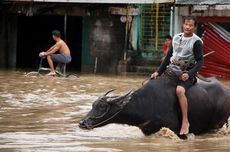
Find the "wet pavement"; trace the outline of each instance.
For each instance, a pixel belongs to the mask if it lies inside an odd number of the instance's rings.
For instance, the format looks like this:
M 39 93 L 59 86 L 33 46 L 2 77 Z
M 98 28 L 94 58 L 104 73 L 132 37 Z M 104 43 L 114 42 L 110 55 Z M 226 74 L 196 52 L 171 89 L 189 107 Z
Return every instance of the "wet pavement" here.
M 78 125 L 79 120 L 90 110 L 93 101 L 110 89 L 118 89 L 111 94 L 122 94 L 131 89 L 135 89 L 139 88 L 146 77 L 135 77 L 91 75 L 82 75 L 78 78 L 74 77 L 67 78 L 45 77 L 47 76 L 37 77 L 26 77 L 24 72 L 18 71 L 0 71 L 0 152 L 41 152 L 50 151 L 55 152 L 96 151 L 100 152 L 133 151 L 143 152 L 150 151 L 178 152 L 203 151 L 229 151 L 230 147 L 230 130 L 225 127 L 218 131 L 202 135 L 189 138 L 189 140 L 181 140 L 173 133 L 168 129 L 164 128 L 156 134 L 148 137 L 144 136 L 138 128 L 130 126 L 113 124 L 98 128 L 88 131 L 80 129 Z M 230 81 L 222 80 L 227 85 L 230 87 Z

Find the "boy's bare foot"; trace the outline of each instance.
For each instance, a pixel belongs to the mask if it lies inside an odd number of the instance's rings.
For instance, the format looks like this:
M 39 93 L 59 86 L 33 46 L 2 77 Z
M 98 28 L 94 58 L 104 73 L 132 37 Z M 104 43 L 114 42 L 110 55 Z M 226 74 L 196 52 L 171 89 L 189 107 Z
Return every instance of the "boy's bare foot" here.
M 54 76 L 55 74 L 55 72 L 51 72 L 47 74 L 45 75 L 47 76 Z
M 180 135 L 185 135 L 189 133 L 189 126 L 190 126 L 189 122 L 185 122 L 187 123 L 182 123 L 182 126 L 180 131 Z

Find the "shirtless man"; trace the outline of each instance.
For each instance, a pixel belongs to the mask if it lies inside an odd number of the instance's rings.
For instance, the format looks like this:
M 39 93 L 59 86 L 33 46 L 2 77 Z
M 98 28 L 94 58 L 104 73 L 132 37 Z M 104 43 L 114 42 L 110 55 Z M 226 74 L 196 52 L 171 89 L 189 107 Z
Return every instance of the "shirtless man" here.
M 51 70 L 50 73 L 46 74 L 49 76 L 54 76 L 55 74 L 54 66 L 53 62 L 61 63 L 63 64 L 71 62 L 71 55 L 70 50 L 66 43 L 61 39 L 61 35 L 60 31 L 56 30 L 52 31 L 52 36 L 53 38 L 56 42 L 56 44 L 54 45 L 48 50 L 44 52 L 40 52 L 39 56 L 41 57 L 45 57 L 46 56 Z M 60 54 L 53 54 L 58 51 L 60 52 Z

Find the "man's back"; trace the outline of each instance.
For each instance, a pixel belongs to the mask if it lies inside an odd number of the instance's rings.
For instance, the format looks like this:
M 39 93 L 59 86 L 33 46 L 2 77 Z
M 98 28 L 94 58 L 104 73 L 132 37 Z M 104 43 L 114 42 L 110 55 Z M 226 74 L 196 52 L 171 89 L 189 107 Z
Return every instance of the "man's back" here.
M 59 48 L 60 54 L 67 55 L 71 56 L 70 50 L 66 43 L 62 40 L 58 41 L 56 44 Z

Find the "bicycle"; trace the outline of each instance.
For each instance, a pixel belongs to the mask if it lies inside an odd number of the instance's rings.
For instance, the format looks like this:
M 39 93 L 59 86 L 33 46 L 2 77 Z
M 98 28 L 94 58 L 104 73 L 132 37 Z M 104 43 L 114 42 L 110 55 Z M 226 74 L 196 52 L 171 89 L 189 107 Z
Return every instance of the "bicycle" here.
M 79 78 L 77 77 L 80 77 L 76 74 L 72 73 L 66 74 L 66 63 L 59 63 L 57 66 L 56 70 L 55 68 L 55 73 L 54 77 L 62 77 L 66 78 L 72 76 Z M 43 75 L 40 73 L 45 72 L 49 72 L 52 70 L 49 68 L 43 67 L 43 61 L 45 58 L 46 57 L 41 57 L 38 69 L 37 71 L 33 71 L 26 74 L 26 76 L 39 76 Z

